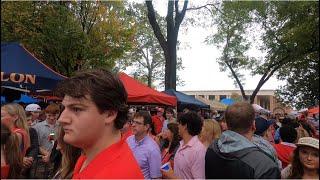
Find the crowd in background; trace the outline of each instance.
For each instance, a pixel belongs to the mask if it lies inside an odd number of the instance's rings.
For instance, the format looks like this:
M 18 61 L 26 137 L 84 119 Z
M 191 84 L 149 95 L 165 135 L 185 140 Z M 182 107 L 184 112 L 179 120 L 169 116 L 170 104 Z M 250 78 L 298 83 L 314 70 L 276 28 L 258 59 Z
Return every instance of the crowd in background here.
M 70 98 L 60 103 L 51 103 L 42 108 L 37 104 L 31 104 L 24 106 L 14 103 L 5 104 L 1 106 L 1 179 L 6 178 L 46 178 L 62 179 L 103 177 L 142 178 L 149 179 L 160 178 L 177 179 L 252 178 L 268 178 L 319 179 L 319 115 L 307 118 L 307 115 L 300 117 L 293 117 L 286 114 L 282 116 L 256 111 L 249 103 L 241 102 L 228 106 L 226 111 L 218 113 L 214 111 L 207 113 L 203 113 L 198 109 L 185 107 L 180 113 L 171 107 L 162 107 L 150 108 L 141 106 L 131 107 L 127 110 L 121 106 L 109 107 L 113 110 L 106 114 L 95 112 L 102 115 L 95 117 L 103 119 L 104 123 L 95 125 L 88 122 L 87 127 L 81 127 L 78 123 L 75 127 L 80 129 L 77 135 L 81 134 L 81 140 L 71 135 L 77 129 L 72 129 L 70 124 L 75 123 L 73 118 L 84 111 L 82 106 L 73 105 Z M 83 139 L 94 141 L 98 139 L 85 139 L 95 133 L 91 128 L 112 124 L 119 130 L 122 143 L 110 143 L 102 153 L 96 152 L 90 161 L 86 161 L 91 157 L 90 155 L 96 148 L 88 148 L 91 144 L 83 145 Z M 113 162 L 113 171 L 97 174 L 91 174 L 98 168 L 109 167 L 108 161 Z M 110 118 L 118 117 L 122 111 L 126 113 L 125 120 L 115 125 Z M 90 89 L 88 92 L 93 102 L 99 102 L 93 95 Z M 122 158 L 125 162 L 125 157 L 128 163 L 123 165 Z M 110 157 L 105 157 L 108 153 L 113 155 Z M 114 129 L 109 132 L 116 134 Z M 88 163 L 91 164 L 90 174 Z M 95 118 L 94 113 L 90 115 Z M 118 166 L 115 162 L 119 162 Z M 167 165 L 166 169 L 163 165 Z

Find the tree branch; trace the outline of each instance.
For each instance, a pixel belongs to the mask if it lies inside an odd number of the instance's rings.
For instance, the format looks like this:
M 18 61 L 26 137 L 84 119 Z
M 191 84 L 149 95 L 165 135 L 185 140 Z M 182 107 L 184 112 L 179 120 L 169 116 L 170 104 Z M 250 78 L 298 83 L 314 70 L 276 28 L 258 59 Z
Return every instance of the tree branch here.
M 223 15 L 226 16 L 218 7 L 217 8 L 215 4 L 210 3 L 202 6 L 196 7 L 187 8 L 186 10 L 198 10 L 204 8 L 205 8 L 211 12 L 212 14 L 212 10 L 209 10 L 211 9 L 207 7 L 210 6 L 217 10 L 219 12 Z
M 185 15 L 188 3 L 188 1 L 186 0 L 184 1 L 184 5 L 183 8 L 181 12 L 178 11 L 178 1 L 175 1 L 176 12 L 175 25 L 175 29 L 179 29 L 179 27 Z
M 147 6 L 148 13 L 148 17 L 150 24 L 151 25 L 155 35 L 159 42 L 161 46 L 164 50 L 167 49 L 167 43 L 163 35 L 159 26 L 159 25 L 156 20 L 155 13 L 152 3 L 152 1 L 147 1 L 149 0 L 145 1 L 145 2 Z

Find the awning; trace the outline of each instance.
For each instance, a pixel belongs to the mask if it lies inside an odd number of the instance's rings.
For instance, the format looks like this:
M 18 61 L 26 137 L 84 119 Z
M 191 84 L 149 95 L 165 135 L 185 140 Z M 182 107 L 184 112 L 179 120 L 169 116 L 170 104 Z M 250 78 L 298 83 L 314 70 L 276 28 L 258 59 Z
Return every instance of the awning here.
M 151 88 L 139 82 L 133 78 L 122 72 L 120 74 L 119 72 L 119 77 L 122 82 L 123 83 L 128 94 L 128 103 L 131 104 L 154 104 L 171 106 L 175 106 L 177 105 L 177 101 L 176 97 L 165 94 Z

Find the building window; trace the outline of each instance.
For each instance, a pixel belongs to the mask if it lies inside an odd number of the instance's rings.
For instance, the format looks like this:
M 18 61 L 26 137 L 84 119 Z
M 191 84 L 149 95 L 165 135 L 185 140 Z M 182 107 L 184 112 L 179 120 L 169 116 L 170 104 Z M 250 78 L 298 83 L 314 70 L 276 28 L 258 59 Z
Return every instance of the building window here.
M 226 99 L 226 95 L 220 95 L 220 101 L 224 99 Z
M 209 100 L 215 100 L 215 95 L 209 95 Z
M 198 95 L 203 98 L 204 98 L 204 95 Z

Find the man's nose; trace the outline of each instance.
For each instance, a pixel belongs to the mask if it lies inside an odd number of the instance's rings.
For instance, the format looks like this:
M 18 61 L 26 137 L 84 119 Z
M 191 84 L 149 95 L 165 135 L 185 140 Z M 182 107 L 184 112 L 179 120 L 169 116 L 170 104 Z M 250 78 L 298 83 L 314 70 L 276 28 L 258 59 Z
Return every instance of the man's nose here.
M 69 118 L 68 113 L 65 108 L 61 113 L 59 119 L 58 117 L 58 122 L 61 123 L 69 123 L 70 122 L 70 118 Z

